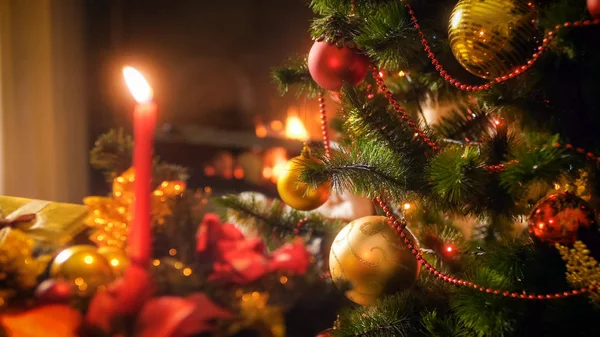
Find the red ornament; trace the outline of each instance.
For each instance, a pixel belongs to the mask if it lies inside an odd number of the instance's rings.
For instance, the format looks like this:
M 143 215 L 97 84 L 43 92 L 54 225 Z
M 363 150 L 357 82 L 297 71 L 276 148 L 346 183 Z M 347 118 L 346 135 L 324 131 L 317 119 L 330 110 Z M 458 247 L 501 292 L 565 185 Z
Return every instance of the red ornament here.
M 533 239 L 536 241 L 553 245 L 557 243 L 564 245 L 572 245 L 577 240 L 583 240 L 594 237 L 598 235 L 598 227 L 596 215 L 594 211 L 588 203 L 579 197 L 571 193 L 564 192 L 550 195 L 540 200 L 533 210 L 529 218 L 529 232 Z
M 587 0 L 587 6 L 590 13 L 592 17 L 596 19 L 600 19 L 600 0 Z
M 39 284 L 35 291 L 35 296 L 38 301 L 43 304 L 58 304 L 63 303 L 63 304 L 68 302 L 73 292 L 72 286 L 69 282 L 53 279 L 48 279 Z
M 325 89 L 332 91 L 339 91 L 345 82 L 355 87 L 365 79 L 368 69 L 368 61 L 367 57 L 361 54 L 355 49 L 347 47 L 339 47 L 334 44 L 323 42 L 315 42 L 310 51 L 308 59 L 308 65 L 310 73 L 315 82 Z

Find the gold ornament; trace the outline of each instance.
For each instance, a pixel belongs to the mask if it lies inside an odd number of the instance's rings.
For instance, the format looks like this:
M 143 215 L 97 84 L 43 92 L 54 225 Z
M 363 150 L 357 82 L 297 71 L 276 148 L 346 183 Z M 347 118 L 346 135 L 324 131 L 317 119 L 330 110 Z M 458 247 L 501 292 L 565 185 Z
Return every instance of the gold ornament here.
M 243 329 L 250 329 L 256 331 L 260 337 L 286 337 L 285 320 L 281 307 L 268 305 L 269 296 L 269 292 L 259 292 L 255 291 L 250 293 L 244 293 L 240 289 L 237 294 L 240 300 L 240 320 L 230 323 L 228 334 L 232 335 Z
M 321 185 L 316 189 L 303 182 L 299 179 L 303 166 L 306 161 L 311 161 L 318 162 L 315 158 L 310 156 L 310 149 L 305 145 L 300 156 L 295 157 L 288 161 L 284 172 L 279 178 L 277 182 L 277 189 L 280 197 L 286 204 L 295 209 L 305 211 L 313 210 L 324 204 L 329 199 L 331 183 L 327 182 Z
M 105 246 L 97 249 L 97 253 L 103 256 L 108 262 L 112 270 L 114 276 L 117 277 L 123 276 L 124 272 L 130 264 L 129 258 L 124 250 L 115 247 Z
M 572 286 L 577 288 L 582 287 L 594 286 L 593 290 L 588 293 L 591 299 L 595 304 L 600 305 L 600 287 L 597 286 L 600 284 L 600 267 L 598 263 L 594 258 L 590 256 L 590 252 L 586 245 L 580 241 L 576 241 L 571 249 L 567 247 L 557 244 L 556 246 L 567 265 L 567 280 Z
M 37 277 L 42 273 L 48 263 L 42 259 L 36 259 L 32 256 L 34 243 L 32 239 L 21 230 L 9 228 L 5 228 L 0 231 L 0 288 L 5 288 L 9 290 L 20 289 L 29 289 L 33 287 L 37 284 Z
M 85 296 L 94 293 L 99 287 L 109 283 L 114 279 L 110 264 L 103 256 L 98 253 L 96 246 L 86 245 L 76 245 L 63 250 L 57 255 L 52 264 L 50 270 L 50 276 L 59 279 L 74 282 L 79 291 L 79 294 Z
M 85 223 L 96 230 L 91 234 L 90 239 L 99 246 L 110 246 L 120 248 L 124 248 L 129 230 L 128 226 L 132 218 L 132 209 L 134 197 L 133 187 L 135 179 L 135 173 L 134 168 L 130 168 L 118 177 L 114 179 L 112 189 L 112 197 L 99 197 L 95 196 L 84 198 L 84 204 L 89 207 L 90 213 Z M 186 188 L 185 182 L 179 181 L 164 181 L 159 186 L 152 194 L 152 211 L 153 221 L 160 225 L 164 223 L 166 217 L 172 213 L 169 204 L 169 200 L 182 194 Z
M 535 48 L 537 31 L 534 6 L 527 0 L 460 0 L 455 7 L 450 19 L 449 30 L 449 40 L 452 51 L 459 63 L 467 70 L 477 76 L 488 79 L 494 79 L 501 76 L 507 75 L 517 67 L 525 64 Z
M 383 216 L 367 216 L 353 221 L 343 228 L 336 237 L 332 245 L 329 258 L 330 272 L 334 283 L 342 290 L 350 289 L 345 292 L 348 298 L 354 302 L 363 305 L 371 305 L 382 295 L 392 294 L 409 288 L 418 277 L 420 264 L 404 244 L 403 240 L 388 223 L 387 218 Z M 415 249 L 419 249 L 417 241 L 409 230 L 405 229 L 406 237 L 412 241 Z

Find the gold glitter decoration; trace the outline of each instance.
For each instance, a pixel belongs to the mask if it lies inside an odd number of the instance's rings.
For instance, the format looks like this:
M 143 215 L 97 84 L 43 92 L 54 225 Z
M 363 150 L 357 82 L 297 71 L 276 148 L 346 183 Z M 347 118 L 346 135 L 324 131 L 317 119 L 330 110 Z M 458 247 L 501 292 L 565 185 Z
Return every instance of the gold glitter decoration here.
M 132 209 L 134 197 L 133 189 L 135 178 L 135 173 L 134 168 L 130 168 L 121 175 L 114 179 L 112 189 L 112 197 L 101 197 L 95 196 L 84 198 L 84 204 L 88 206 L 90 211 L 89 215 L 85 221 L 86 225 L 96 230 L 91 234 L 90 239 L 99 246 L 108 246 L 120 248 L 124 248 L 129 230 L 129 224 L 132 219 Z M 152 192 L 152 211 L 153 221 L 160 225 L 164 223 L 165 217 L 172 214 L 169 203 L 170 199 L 179 196 L 186 190 L 186 186 L 185 182 L 179 181 L 163 181 L 156 190 Z
M 576 288 L 594 286 L 594 290 L 590 291 L 589 295 L 593 303 L 600 306 L 600 267 L 598 263 L 594 258 L 590 256 L 590 252 L 586 245 L 580 241 L 576 241 L 571 249 L 567 247 L 557 244 L 556 246 L 567 266 L 567 271 L 566 276 L 567 280 L 572 286 Z
M 371 305 L 382 295 L 395 293 L 409 288 L 415 281 L 419 273 L 419 264 L 399 236 L 388 223 L 387 218 L 383 216 L 367 216 L 353 221 L 343 228 L 336 237 L 332 245 L 329 259 L 330 271 L 333 281 L 341 290 L 345 290 L 345 295 L 354 302 L 363 305 Z M 418 250 L 418 244 L 411 232 L 405 229 L 407 236 Z
M 243 329 L 251 329 L 257 332 L 260 337 L 285 337 L 286 333 L 285 324 L 285 320 L 281 307 L 269 305 L 268 302 L 270 296 L 268 292 L 259 292 L 255 291 L 250 293 L 244 293 L 240 290 L 238 294 L 240 309 L 240 320 L 230 323 L 229 336 Z
M 36 259 L 32 256 L 34 244 L 33 240 L 21 230 L 9 228 L 0 229 L 0 290 L 29 289 L 33 287 L 37 284 L 37 277 L 42 273 L 48 262 L 43 259 Z
M 535 11 L 530 1 L 526 0 L 460 0 L 455 7 L 451 16 L 449 26 L 449 40 L 452 51 L 459 63 L 470 72 L 477 76 L 487 79 L 494 79 L 500 76 L 508 75 L 515 67 L 524 65 L 535 50 L 537 30 L 536 26 Z

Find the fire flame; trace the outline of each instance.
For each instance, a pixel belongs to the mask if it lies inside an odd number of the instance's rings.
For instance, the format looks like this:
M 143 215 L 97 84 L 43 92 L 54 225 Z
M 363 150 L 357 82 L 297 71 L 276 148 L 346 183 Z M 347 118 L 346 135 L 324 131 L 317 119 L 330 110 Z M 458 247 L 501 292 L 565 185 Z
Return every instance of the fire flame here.
M 153 97 L 153 93 L 152 89 L 141 73 L 134 68 L 128 66 L 123 68 L 123 74 L 126 83 L 129 89 L 135 100 L 139 103 L 146 103 L 151 101 Z
M 279 177 L 284 173 L 285 167 L 287 163 L 287 154 L 285 149 L 281 147 L 276 147 L 268 150 L 264 157 L 262 175 L 265 180 L 270 180 L 274 183 L 276 183 Z
M 294 139 L 298 140 L 305 141 L 309 139 L 309 135 L 303 123 L 299 117 L 291 115 L 287 117 L 286 123 L 285 136 L 290 139 Z

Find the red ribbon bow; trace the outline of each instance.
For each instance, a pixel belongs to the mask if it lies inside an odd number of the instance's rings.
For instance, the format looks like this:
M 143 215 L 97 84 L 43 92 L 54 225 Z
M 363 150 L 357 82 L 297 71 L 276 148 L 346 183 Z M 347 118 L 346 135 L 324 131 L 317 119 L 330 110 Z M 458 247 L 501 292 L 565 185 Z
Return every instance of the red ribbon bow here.
M 264 242 L 257 238 L 247 238 L 231 223 L 222 224 L 216 214 L 206 214 L 198 229 L 196 238 L 197 246 L 197 252 L 213 260 L 213 273 L 209 276 L 209 280 L 222 280 L 240 284 L 246 284 L 254 281 L 262 277 L 269 272 L 280 271 L 296 274 L 303 274 L 307 270 L 310 256 L 303 244 L 302 239 L 298 239 L 291 243 L 286 244 L 270 254 L 267 254 Z

